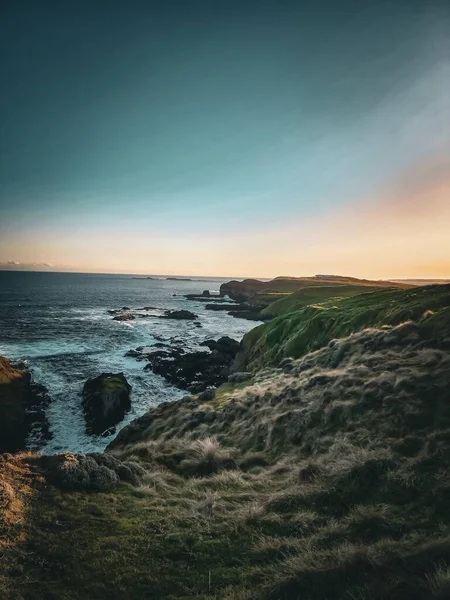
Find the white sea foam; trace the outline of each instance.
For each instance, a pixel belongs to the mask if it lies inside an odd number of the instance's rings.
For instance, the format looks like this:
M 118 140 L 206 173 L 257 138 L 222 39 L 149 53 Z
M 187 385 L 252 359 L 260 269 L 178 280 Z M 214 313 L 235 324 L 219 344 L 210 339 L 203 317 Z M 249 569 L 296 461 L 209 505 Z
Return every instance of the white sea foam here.
M 117 431 L 151 407 L 161 402 L 178 398 L 187 393 L 169 385 L 160 377 L 149 371 L 143 371 L 145 363 L 125 356 L 127 351 L 142 346 L 149 348 L 157 342 L 179 344 L 188 349 L 199 349 L 202 341 L 227 335 L 238 339 L 259 323 L 233 318 L 224 312 L 206 311 L 205 303 L 188 301 L 182 294 L 199 293 L 207 287 L 198 282 L 190 282 L 155 280 L 138 280 L 100 276 L 61 276 L 61 284 L 41 288 L 39 283 L 29 293 L 27 303 L 23 299 L 23 290 L 20 286 L 8 296 L 0 296 L 0 354 L 15 359 L 26 360 L 36 380 L 47 387 L 52 400 L 48 413 L 50 426 L 53 436 L 44 449 L 46 453 L 65 450 L 80 451 L 102 451 L 113 437 L 87 436 L 81 402 L 83 385 L 87 379 L 103 372 L 123 372 L 132 386 L 132 407 L 130 412 L 118 426 Z M 193 322 L 159 318 L 165 309 L 189 309 L 197 314 L 202 327 L 196 327 Z M 115 321 L 107 310 L 128 306 L 137 314 L 146 315 L 131 322 Z M 160 307 L 149 311 L 135 310 L 146 306 Z M 39 305 L 35 304 L 35 298 L 39 298 Z

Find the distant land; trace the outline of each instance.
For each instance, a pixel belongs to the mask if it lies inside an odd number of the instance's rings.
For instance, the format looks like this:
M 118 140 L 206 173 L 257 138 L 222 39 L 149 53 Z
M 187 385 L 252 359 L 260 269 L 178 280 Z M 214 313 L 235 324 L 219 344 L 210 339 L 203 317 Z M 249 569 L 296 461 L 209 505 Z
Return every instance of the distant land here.
M 389 279 L 394 283 L 404 283 L 417 286 L 422 286 L 438 284 L 446 284 L 450 283 L 450 279 Z

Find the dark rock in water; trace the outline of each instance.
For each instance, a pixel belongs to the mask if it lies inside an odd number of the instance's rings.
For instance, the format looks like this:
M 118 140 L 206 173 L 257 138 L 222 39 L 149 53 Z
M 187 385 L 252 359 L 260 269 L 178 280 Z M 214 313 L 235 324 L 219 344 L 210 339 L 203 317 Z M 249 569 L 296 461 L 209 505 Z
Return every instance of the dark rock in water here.
M 246 309 L 242 310 L 238 310 L 233 309 L 233 310 L 228 312 L 229 315 L 234 317 L 237 318 L 241 318 L 249 320 L 259 321 L 263 320 L 260 314 L 259 310 Z
M 130 409 L 131 405 L 130 393 L 131 387 L 128 383 L 123 373 L 111 374 L 113 373 L 104 373 L 97 377 L 89 380 L 85 383 L 83 390 L 83 397 L 82 404 L 85 416 L 87 433 L 100 435 L 110 427 L 115 425 L 123 419 L 126 412 Z
M 159 318 L 163 318 L 181 320 L 193 320 L 197 318 L 197 315 L 187 310 L 167 310 L 164 315 Z
M 45 387 L 33 381 L 30 373 L 23 364 L 14 364 L 6 358 L 0 357 L 0 452 L 14 452 L 25 449 L 27 445 L 27 437 L 31 434 L 34 447 L 39 447 L 46 440 L 51 438 L 48 422 L 46 416 L 46 410 L 51 402 Z
M 231 303 L 214 303 L 212 304 L 206 304 L 205 308 L 206 310 L 221 311 L 231 311 L 235 309 L 240 311 L 240 306 L 239 304 Z
M 219 294 L 215 295 L 210 293 L 209 290 L 205 290 L 200 294 L 185 294 L 184 297 L 189 300 L 200 302 L 215 302 L 219 303 L 230 302 L 230 300 L 220 296 Z M 208 292 L 207 294 L 204 292 Z
M 226 381 L 230 372 L 230 368 L 239 348 L 239 343 L 228 336 L 224 336 L 218 340 L 206 340 L 203 344 L 210 348 L 211 352 L 204 351 L 184 352 L 180 349 L 160 350 L 147 355 L 149 362 L 145 369 L 150 369 L 154 372 L 164 377 L 167 381 L 180 388 L 188 390 L 193 393 L 203 392 L 208 386 L 218 386 Z
M 169 281 L 192 281 L 192 279 L 188 278 L 170 277 L 166 277 L 166 280 Z
M 228 336 L 224 336 L 216 340 L 206 340 L 200 344 L 206 346 L 212 350 L 217 350 L 224 354 L 228 354 L 233 357 L 237 352 L 240 346 L 239 342 L 232 338 Z
M 127 351 L 124 356 L 126 357 L 139 358 L 141 357 L 141 353 L 143 353 L 137 349 L 136 350 L 130 349 L 132 350 Z
M 121 314 L 116 316 L 115 317 L 114 315 L 113 320 L 120 321 L 125 321 L 134 320 L 135 318 L 135 316 L 131 314 Z
M 260 313 L 260 309 L 247 305 L 247 303 L 227 303 L 219 303 L 207 304 L 205 307 L 206 310 L 219 311 L 228 311 L 229 315 L 239 318 L 244 318 L 250 320 L 262 320 Z

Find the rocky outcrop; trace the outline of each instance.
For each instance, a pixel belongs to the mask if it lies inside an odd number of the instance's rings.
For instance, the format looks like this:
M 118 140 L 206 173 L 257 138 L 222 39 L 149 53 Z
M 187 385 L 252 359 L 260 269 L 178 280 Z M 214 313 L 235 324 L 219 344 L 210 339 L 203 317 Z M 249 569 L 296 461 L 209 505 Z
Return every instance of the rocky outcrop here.
M 219 311 L 228 311 L 232 312 L 234 310 L 238 310 L 240 309 L 240 305 L 235 303 L 212 303 L 210 304 L 206 304 L 205 308 L 206 310 Z
M 186 389 L 193 393 L 199 393 L 210 387 L 215 387 L 225 382 L 230 372 L 230 368 L 239 348 L 239 343 L 227 335 L 217 340 L 207 340 L 202 344 L 210 349 L 210 352 L 204 351 L 185 352 L 180 349 L 175 348 L 160 350 L 147 354 L 148 364 L 145 368 L 164 377 L 168 382 L 182 389 Z
M 207 304 L 205 307 L 206 310 L 219 311 L 226 311 L 230 315 L 239 318 L 244 318 L 244 319 L 260 321 L 264 320 L 260 313 L 260 309 L 258 307 L 254 307 L 245 302 L 240 303 Z
M 0 357 L 0 452 L 14 452 L 24 449 L 27 445 L 27 439 L 31 434 L 33 438 L 33 447 L 38 447 L 47 439 L 51 437 L 45 411 L 50 402 L 46 388 L 34 382 L 30 373 L 23 364 L 15 365 L 8 359 Z
M 120 321 L 128 321 L 136 319 L 134 318 L 136 317 L 132 314 L 128 313 L 124 314 L 122 314 L 114 316 L 113 319 L 113 320 Z
M 209 295 L 205 295 L 205 293 L 201 294 L 185 294 L 183 297 L 189 300 L 198 302 L 217 303 L 221 303 L 228 302 L 230 300 L 217 294 L 211 294 L 208 292 Z
M 197 318 L 197 315 L 187 310 L 167 310 L 164 315 L 161 316 L 161 318 L 180 320 L 193 320 Z
M 133 461 L 122 462 L 112 456 L 101 453 L 79 454 L 68 452 L 54 455 L 39 457 L 38 462 L 39 466 L 50 483 L 65 490 L 84 491 L 109 491 L 115 488 L 119 481 L 124 481 L 136 485 L 145 474 L 145 470 L 137 463 Z
M 220 287 L 220 296 L 228 296 L 238 302 L 243 302 L 254 295 L 258 291 L 263 289 L 265 284 L 264 282 L 254 279 L 245 279 L 247 280 L 239 281 L 234 280 L 224 283 Z
M 82 404 L 85 416 L 87 433 L 92 434 L 101 434 L 122 420 L 131 406 L 131 402 L 130 395 L 131 387 L 128 383 L 123 373 L 111 374 L 113 373 L 104 373 L 97 377 L 89 380 L 85 383 L 83 390 L 83 397 Z

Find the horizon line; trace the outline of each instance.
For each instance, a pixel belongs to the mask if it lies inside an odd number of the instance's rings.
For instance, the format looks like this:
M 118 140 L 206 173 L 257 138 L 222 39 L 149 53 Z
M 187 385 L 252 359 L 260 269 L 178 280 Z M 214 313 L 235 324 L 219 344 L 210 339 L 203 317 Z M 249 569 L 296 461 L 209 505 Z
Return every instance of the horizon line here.
M 164 278 L 173 278 L 198 280 L 205 279 L 227 279 L 244 280 L 248 279 L 271 280 L 278 278 L 285 278 L 324 277 L 344 277 L 373 281 L 383 281 L 387 282 L 404 281 L 421 281 L 425 282 L 432 281 L 450 282 L 450 277 L 431 277 L 427 278 L 419 277 L 396 277 L 372 279 L 368 279 L 365 277 L 359 277 L 352 275 L 342 275 L 335 273 L 331 274 L 297 275 L 277 275 L 273 277 L 253 276 L 203 275 L 172 274 L 130 273 L 103 271 L 79 271 L 73 270 L 69 271 L 49 269 L 50 270 L 26 269 L 18 269 L 2 268 L 0 265 L 0 272 L 29 273 L 37 273 L 72 274 L 95 275 L 114 275 L 145 278 L 145 277 Z

